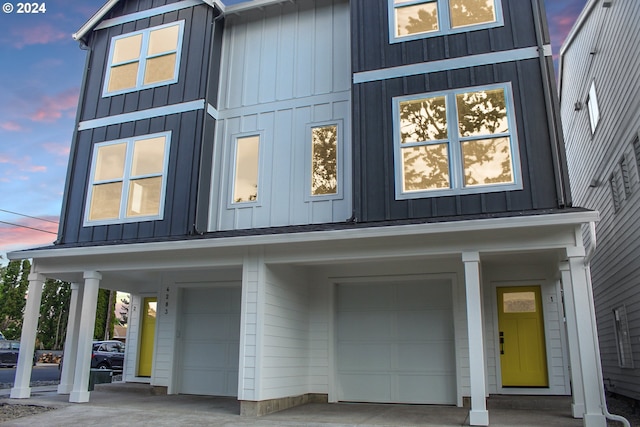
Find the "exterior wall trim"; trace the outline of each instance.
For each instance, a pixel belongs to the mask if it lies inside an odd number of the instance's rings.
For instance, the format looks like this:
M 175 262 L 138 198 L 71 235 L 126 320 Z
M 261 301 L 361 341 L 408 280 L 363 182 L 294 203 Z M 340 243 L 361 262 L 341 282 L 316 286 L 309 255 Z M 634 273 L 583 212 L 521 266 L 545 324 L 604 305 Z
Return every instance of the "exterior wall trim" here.
M 207 114 L 216 120 L 220 119 L 219 118 L 219 113 L 217 109 L 210 104 L 208 103 L 207 102 L 206 107 Z
M 151 251 L 172 251 L 211 248 L 224 248 L 285 243 L 290 244 L 294 243 L 381 237 L 395 237 L 420 234 L 424 235 L 489 230 L 493 231 L 518 228 L 560 225 L 578 225 L 600 220 L 597 211 L 587 211 L 548 215 L 537 215 L 522 217 L 498 218 L 418 224 L 377 227 L 370 227 L 359 229 L 335 230 L 232 237 L 212 239 L 198 239 L 190 240 L 113 245 L 92 247 L 92 255 L 101 255 L 133 253 L 143 253 Z M 11 252 L 7 254 L 8 260 L 30 258 L 39 259 L 80 256 L 86 255 L 87 248 L 82 247 L 76 248 L 29 250 Z
M 106 19 L 94 28 L 94 30 L 98 30 L 111 27 L 149 17 L 163 14 L 199 5 L 204 2 L 201 0 L 184 0 L 179 2 L 159 7 L 138 12 L 110 19 Z
M 531 59 L 537 59 L 541 56 L 537 46 L 523 48 L 461 57 L 421 63 L 393 67 L 377 70 L 366 71 L 353 74 L 353 80 L 354 84 L 363 83 L 424 74 L 471 67 Z M 548 45 L 543 46 L 544 54 L 548 56 L 552 48 Z
M 78 124 L 79 131 L 97 128 L 111 125 L 169 115 L 182 113 L 197 110 L 201 110 L 205 108 L 205 99 L 198 100 L 149 109 L 127 113 L 101 118 L 83 121 Z

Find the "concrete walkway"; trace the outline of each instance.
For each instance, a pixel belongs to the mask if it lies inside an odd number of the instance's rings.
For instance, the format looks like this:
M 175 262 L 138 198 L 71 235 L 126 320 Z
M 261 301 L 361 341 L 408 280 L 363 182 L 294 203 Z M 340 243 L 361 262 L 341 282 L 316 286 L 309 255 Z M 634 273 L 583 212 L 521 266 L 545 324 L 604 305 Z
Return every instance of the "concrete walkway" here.
M 309 404 L 259 418 L 239 417 L 239 402 L 232 398 L 180 395 L 152 395 L 148 385 L 125 384 L 127 385 L 107 384 L 98 386 L 91 394 L 90 403 L 68 404 L 68 396 L 56 394 L 56 387 L 33 388 L 31 399 L 9 399 L 7 390 L 0 394 L 0 403 L 48 406 L 56 409 L 48 412 L 7 421 L 1 426 L 111 426 L 193 426 L 236 427 L 260 426 L 269 427 L 285 426 L 298 427 L 370 427 L 389 426 L 424 427 L 463 426 L 468 425 L 468 409 L 444 406 L 422 405 L 326 404 Z M 566 397 L 509 397 L 498 396 L 488 399 L 491 427 L 582 427 L 582 420 L 570 418 L 570 399 Z

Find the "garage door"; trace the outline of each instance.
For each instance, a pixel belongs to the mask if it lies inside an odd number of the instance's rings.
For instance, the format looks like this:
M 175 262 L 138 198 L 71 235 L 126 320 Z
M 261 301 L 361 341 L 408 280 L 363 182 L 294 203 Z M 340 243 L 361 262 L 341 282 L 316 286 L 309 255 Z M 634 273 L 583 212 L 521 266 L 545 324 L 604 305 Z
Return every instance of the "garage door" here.
M 450 281 L 442 280 L 360 284 L 338 284 L 338 305 L 337 322 L 338 328 L 337 359 L 338 381 L 338 400 L 360 402 L 444 404 L 456 404 L 456 385 L 452 294 Z
M 181 337 L 179 341 L 181 360 L 180 392 L 186 394 L 225 396 L 237 396 L 239 348 L 241 287 L 237 286 L 199 289 L 185 289 L 183 293 Z

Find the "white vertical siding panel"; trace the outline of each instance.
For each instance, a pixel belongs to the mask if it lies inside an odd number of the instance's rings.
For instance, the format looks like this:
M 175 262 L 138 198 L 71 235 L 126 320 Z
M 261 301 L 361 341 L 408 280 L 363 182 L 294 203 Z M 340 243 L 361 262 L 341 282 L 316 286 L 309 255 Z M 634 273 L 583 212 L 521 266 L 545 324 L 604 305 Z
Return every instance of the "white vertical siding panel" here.
M 262 38 L 265 36 L 264 29 L 264 23 L 257 23 L 251 22 L 246 25 L 246 39 L 243 53 L 245 58 L 242 85 L 242 105 L 255 105 L 258 101 L 259 88 L 261 69 Z
M 337 92 L 351 89 L 351 75 L 343 70 L 350 70 L 351 53 L 350 44 L 350 33 L 343 30 L 350 28 L 350 11 L 348 2 L 335 1 L 333 9 L 333 26 L 332 30 L 333 36 L 333 59 L 332 64 L 333 68 L 332 72 L 333 76 L 333 90 Z
M 242 106 L 242 97 L 243 87 L 242 83 L 245 71 L 245 59 L 244 50 L 247 43 L 246 38 L 246 25 L 239 24 L 226 29 L 224 37 L 226 41 L 233 40 L 233 43 L 224 43 L 224 58 L 228 67 L 222 67 L 221 80 L 221 100 L 220 105 L 229 108 L 236 108 Z
M 268 224 L 274 226 L 288 225 L 289 221 L 289 206 L 293 205 L 292 200 L 293 193 L 291 188 L 294 183 L 292 175 L 292 171 L 298 163 L 292 145 L 297 140 L 292 136 L 293 128 L 293 111 L 290 109 L 275 112 L 274 139 L 277 143 L 274 142 L 272 151 L 273 155 L 270 159 L 266 159 L 265 163 L 271 162 L 275 166 L 271 172 L 272 178 L 270 182 L 265 186 L 265 191 L 268 191 L 268 199 L 270 204 Z M 280 167 L 280 165 L 290 165 L 290 167 Z
M 174 357 L 175 335 L 177 316 L 177 302 L 176 287 L 169 284 L 164 284 L 158 294 L 158 306 L 156 316 L 156 328 L 154 362 L 154 370 L 151 383 L 153 385 L 169 387 L 171 385 Z
M 312 82 L 316 72 L 313 61 L 314 53 L 312 48 L 314 44 L 314 32 L 309 30 L 315 27 L 314 23 L 315 13 L 314 4 L 311 2 L 300 2 L 298 14 L 297 18 L 298 22 L 297 43 L 295 52 L 294 97 L 298 98 L 311 95 L 313 93 Z
M 279 46 L 279 40 L 281 24 L 281 17 L 278 9 L 268 9 L 263 25 L 261 39 L 259 44 L 260 50 L 258 54 L 260 61 L 259 71 L 257 80 L 259 88 L 257 102 L 261 103 L 270 102 L 276 99 L 276 88 L 273 83 L 278 80 L 277 69 L 277 62 L 278 56 L 274 54 L 274 46 Z
M 266 268 L 265 283 L 265 304 L 263 349 L 262 384 L 261 399 L 268 399 L 300 395 L 308 392 L 309 356 L 309 302 L 307 281 L 305 276 L 299 271 L 289 267 L 279 266 Z
M 263 267 L 261 254 L 250 253 L 246 255 L 243 265 L 242 282 L 241 319 L 240 335 L 238 400 L 259 400 L 259 394 L 257 376 L 257 358 L 262 355 L 258 350 L 259 341 L 258 336 L 261 332 L 258 322 L 259 313 L 258 306 L 260 299 L 259 290 L 260 271 Z
M 293 98 L 293 85 L 295 73 L 295 57 L 294 53 L 298 42 L 297 31 L 298 33 L 298 23 L 297 19 L 288 19 L 284 17 L 279 19 L 280 27 L 279 31 L 280 35 L 277 46 L 277 50 L 269 49 L 269 53 L 277 58 L 276 64 L 277 70 L 277 76 L 274 87 L 276 92 L 275 96 L 276 100 L 283 100 Z M 296 6 L 292 3 L 283 5 L 283 13 L 288 16 L 292 14 Z
M 333 63 L 325 60 L 332 57 L 332 52 L 334 32 L 333 21 L 333 6 L 326 6 L 324 7 L 318 7 L 316 11 L 314 42 L 314 47 L 313 51 L 315 55 L 314 61 L 314 71 L 315 77 L 313 91 L 314 94 L 328 93 L 332 91 L 333 87 Z M 330 4 L 331 2 L 323 1 L 319 1 L 315 3 Z
M 124 382 L 130 382 L 135 381 L 137 365 L 137 353 L 140 331 L 140 318 L 139 314 L 141 309 L 141 299 L 140 295 L 130 294 L 130 311 L 129 316 L 126 348 L 123 375 Z

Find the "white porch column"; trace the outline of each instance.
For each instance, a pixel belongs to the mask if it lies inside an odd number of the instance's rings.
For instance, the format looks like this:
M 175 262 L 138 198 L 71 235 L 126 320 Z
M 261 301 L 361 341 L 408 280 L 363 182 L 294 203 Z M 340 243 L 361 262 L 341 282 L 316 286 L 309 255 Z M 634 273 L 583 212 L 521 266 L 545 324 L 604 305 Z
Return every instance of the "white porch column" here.
M 597 346 L 599 345 L 597 338 L 597 330 L 595 320 L 595 311 L 588 267 L 584 265 L 585 257 L 584 247 L 569 247 L 567 251 L 570 279 L 565 285 L 572 288 L 579 356 L 580 362 L 580 373 L 583 384 L 584 408 L 583 423 L 584 427 L 606 427 L 606 419 L 603 413 L 601 397 L 601 392 L 603 385 L 600 379 Z
M 569 347 L 569 357 L 571 369 L 572 397 L 572 414 L 574 418 L 583 418 L 585 409 L 583 383 L 581 373 L 580 355 L 578 341 L 578 336 L 576 318 L 576 311 L 574 301 L 574 295 L 569 264 L 568 262 L 562 262 L 559 266 L 563 287 L 567 335 Z
M 465 271 L 467 322 L 469 346 L 471 405 L 469 416 L 470 425 L 489 426 L 489 416 L 486 406 L 486 393 L 484 347 L 482 311 L 482 299 L 480 287 L 480 257 L 478 252 L 464 252 L 462 255 Z
M 68 320 L 67 323 L 67 331 L 64 348 L 64 352 L 62 362 L 62 369 L 60 383 L 57 390 L 59 394 L 68 394 L 72 391 L 76 362 L 76 358 L 78 346 L 78 337 L 80 325 L 80 312 L 81 306 L 79 303 L 82 299 L 84 287 L 80 287 L 78 283 L 70 283 L 71 295 Z
M 19 353 L 14 386 L 11 390 L 10 398 L 30 398 L 30 381 L 32 370 L 33 358 L 41 301 L 43 286 L 46 277 L 36 272 L 29 274 L 28 279 L 29 280 L 27 301 L 23 318 L 23 322 Z
M 100 273 L 93 271 L 86 271 L 83 276 L 85 280 L 80 312 L 80 318 L 78 332 L 78 338 L 73 386 L 72 390 L 70 394 L 69 402 L 79 403 L 88 402 L 90 393 L 88 387 L 90 371 L 91 353 L 95 320 L 97 300 L 100 281 L 102 277 Z

